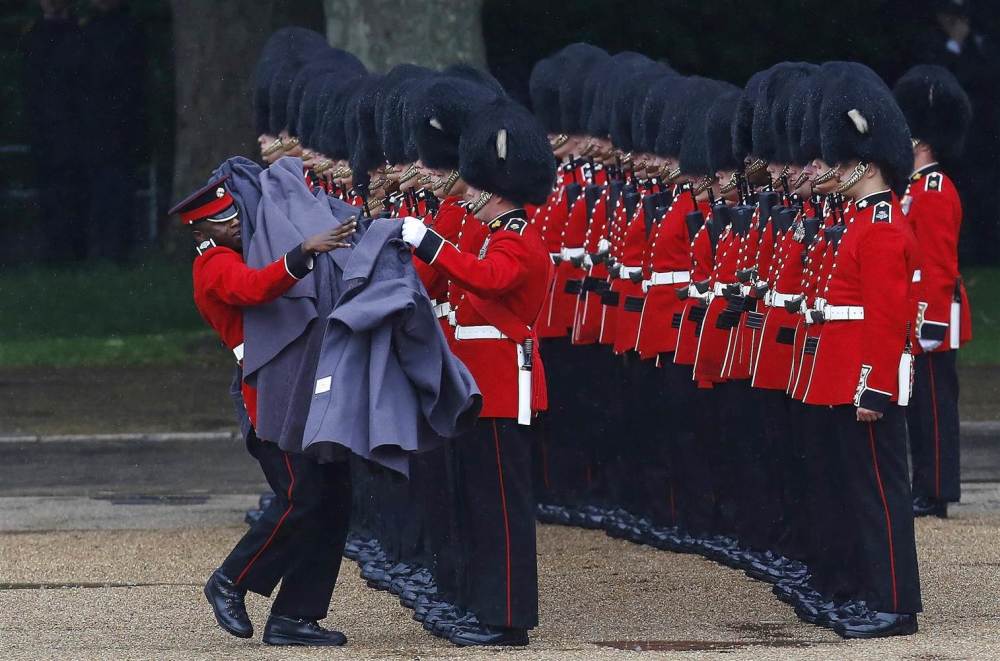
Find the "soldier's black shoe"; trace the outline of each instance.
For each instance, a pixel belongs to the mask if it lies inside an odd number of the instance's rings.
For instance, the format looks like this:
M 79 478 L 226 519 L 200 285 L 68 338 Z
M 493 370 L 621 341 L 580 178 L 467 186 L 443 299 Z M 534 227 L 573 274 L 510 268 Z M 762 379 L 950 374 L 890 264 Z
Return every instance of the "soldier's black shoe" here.
M 555 525 L 570 525 L 571 517 L 569 510 L 565 507 L 559 505 L 545 504 L 538 504 L 536 512 L 537 518 L 540 522 Z
M 487 625 L 480 625 L 474 628 L 456 628 L 449 637 L 449 641 L 458 646 L 525 646 L 529 644 L 527 630 L 518 628 L 495 627 Z
M 913 499 L 913 512 L 915 517 L 934 516 L 940 518 L 948 518 L 948 503 L 946 501 L 920 496 Z
M 420 595 L 417 599 L 413 608 L 414 612 L 412 618 L 417 621 L 422 622 L 430 614 L 436 611 L 440 611 L 449 607 L 451 605 L 438 599 L 437 595 L 430 596 Z
M 242 638 L 250 638 L 253 634 L 253 626 L 247 614 L 244 603 L 245 591 L 238 588 L 220 570 L 216 570 L 209 579 L 204 588 L 204 593 L 213 610 L 218 624 L 231 635 Z
M 268 645 L 291 646 L 343 646 L 347 641 L 346 636 L 338 631 L 325 629 L 315 621 L 272 614 L 267 621 L 263 635 L 263 642 Z
M 831 600 L 808 602 L 801 602 L 794 607 L 795 614 L 802 620 L 811 624 L 817 624 L 818 620 L 825 615 L 824 614 L 837 608 L 837 604 Z
M 422 622 L 425 629 L 430 632 L 436 635 L 435 626 L 442 622 L 453 622 L 461 618 L 461 614 L 455 606 L 449 603 L 442 603 L 428 610 L 424 615 Z
M 259 521 L 263 514 L 263 510 L 259 509 L 250 509 L 245 512 L 244 521 L 248 526 L 252 526 L 258 521 Z
M 823 613 L 816 620 L 817 625 L 831 628 L 835 627 L 838 623 L 854 619 L 866 619 L 870 617 L 872 613 L 867 607 L 864 601 L 851 601 L 841 605 L 837 608 Z
M 453 613 L 457 616 L 453 619 L 442 618 L 433 625 L 432 633 L 443 638 L 449 638 L 452 633 L 457 629 L 464 628 L 475 629 L 481 625 L 474 613 L 460 611 L 457 609 Z
M 854 639 L 865 639 L 907 635 L 915 634 L 918 630 L 917 616 L 913 614 L 905 614 L 881 612 L 871 612 L 868 617 L 854 618 L 836 623 L 833 630 L 843 638 Z

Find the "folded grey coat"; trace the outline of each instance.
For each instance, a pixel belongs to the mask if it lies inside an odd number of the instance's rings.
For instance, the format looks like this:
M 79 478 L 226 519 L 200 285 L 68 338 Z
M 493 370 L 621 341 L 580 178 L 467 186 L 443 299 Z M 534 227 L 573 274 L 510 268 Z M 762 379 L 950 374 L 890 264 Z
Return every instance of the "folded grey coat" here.
M 386 219 L 360 224 L 353 247 L 316 256 L 313 272 L 272 303 L 247 309 L 244 314 L 244 378 L 258 390 L 257 433 L 260 438 L 278 443 L 284 450 L 313 453 L 325 460 L 334 460 L 347 450 L 407 475 L 409 453 L 429 450 L 470 428 L 481 407 L 481 395 L 466 367 L 451 354 L 430 302 L 412 266 L 410 252 L 401 241 L 399 221 Z M 229 185 L 246 223 L 244 253 L 249 266 L 261 269 L 313 234 L 346 221 L 357 209 L 306 188 L 299 159 L 283 158 L 263 171 L 244 159 L 230 159 L 219 170 L 231 174 Z
M 350 253 L 350 257 L 342 273 L 343 290 L 328 321 L 316 373 L 316 382 L 303 442 L 306 451 L 323 452 L 323 445 L 340 445 L 395 471 L 407 474 L 409 453 L 437 448 L 444 438 L 453 438 L 467 431 L 477 419 L 482 403 L 481 395 L 469 371 L 451 352 L 424 288 L 412 265 L 411 253 L 400 237 L 401 223 L 393 219 L 376 219 Z

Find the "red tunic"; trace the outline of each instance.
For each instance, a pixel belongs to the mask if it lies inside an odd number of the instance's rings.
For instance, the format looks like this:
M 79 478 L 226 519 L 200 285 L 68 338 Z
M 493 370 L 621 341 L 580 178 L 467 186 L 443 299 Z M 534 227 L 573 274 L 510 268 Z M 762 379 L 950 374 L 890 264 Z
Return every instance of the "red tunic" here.
M 565 284 L 568 271 L 562 267 L 561 256 L 564 235 L 569 215 L 565 186 L 561 185 L 554 190 L 545 204 L 539 208 L 531 220 L 541 235 L 551 259 L 559 265 L 553 271 L 553 277 L 547 285 L 545 302 L 539 319 L 538 330 L 539 337 L 545 338 L 566 336 L 572 323 L 572 304 L 574 300 L 565 293 Z
M 730 305 L 730 301 L 719 293 L 721 288 L 736 283 L 736 271 L 739 261 L 742 238 L 728 226 L 721 234 L 717 245 L 715 262 L 710 281 L 714 293 L 702 324 L 694 366 L 695 379 L 704 382 L 715 382 L 724 380 L 723 373 L 730 343 L 731 330 L 716 327 L 721 314 Z
M 938 164 L 934 163 L 914 173 L 903 201 L 902 206 L 919 246 L 920 254 L 919 280 L 915 283 L 918 300 L 925 305 L 919 332 L 923 339 L 940 340 L 941 344 L 933 351 L 945 351 L 955 348 L 950 341 L 951 310 L 957 288 L 961 307 L 959 321 L 959 346 L 972 339 L 972 326 L 971 313 L 966 290 L 959 271 L 957 246 L 962 218 L 961 202 L 952 180 L 939 170 Z M 914 343 L 915 352 L 921 352 L 920 343 Z
M 644 295 L 642 283 L 648 276 L 645 267 L 650 244 L 646 229 L 647 223 L 644 206 L 640 201 L 631 221 L 624 232 L 619 259 L 622 266 L 622 276 L 637 270 L 642 276 L 637 283 L 628 277 L 619 278 L 619 299 L 616 314 L 616 328 L 614 334 L 614 352 L 618 354 L 635 349 L 637 345 L 639 326 L 644 306 Z
M 429 229 L 415 254 L 445 274 L 459 292 L 455 312 L 456 328 L 504 325 L 498 316 L 491 318 L 478 307 L 474 297 L 503 308 L 529 329 L 529 336 L 534 337 L 534 364 L 532 374 L 532 410 L 540 411 L 548 408 L 544 371 L 538 352 L 538 342 L 534 327 L 544 299 L 547 274 L 551 267 L 551 262 L 540 235 L 526 220 L 523 210 L 515 209 L 489 223 L 487 242 L 477 255 L 464 252 Z M 483 395 L 482 417 L 518 418 L 518 368 L 516 343 L 509 337 L 494 339 L 454 339 L 452 345 L 455 355 L 468 367 Z
M 675 351 L 684 303 L 677 295 L 676 290 L 689 285 L 690 277 L 692 243 L 686 223 L 687 214 L 695 210 L 694 202 L 689 194 L 679 192 L 664 216 L 651 232 L 646 263 L 646 275 L 648 279 L 657 273 L 675 274 L 676 283 L 649 284 L 638 327 L 636 347 L 642 357 L 651 358 L 660 353 L 667 353 Z M 708 212 L 707 203 L 701 211 Z M 684 281 L 683 273 L 687 273 L 688 280 Z
M 573 344 L 592 344 L 598 341 L 602 319 L 602 293 L 608 289 L 608 275 L 607 266 L 604 261 L 598 261 L 587 268 L 581 291 L 581 296 L 577 302 L 574 319 L 573 336 Z M 583 243 L 584 253 L 592 258 L 598 255 L 601 239 L 606 239 L 607 219 L 608 187 L 603 185 L 601 193 L 587 214 L 587 227 Z
M 241 255 L 233 250 L 222 247 L 213 247 L 197 257 L 193 264 L 194 301 L 202 317 L 215 330 L 226 347 L 235 352 L 237 360 L 241 360 L 244 339 L 243 326 L 243 308 L 267 303 L 279 297 L 298 281 L 289 271 L 287 257 L 279 259 L 262 269 L 252 269 L 245 264 Z M 243 382 L 242 391 L 247 412 L 252 424 L 256 426 L 256 390 Z M 293 251 L 301 251 L 297 246 Z
M 674 354 L 674 363 L 694 366 L 697 352 L 700 333 L 703 323 L 704 313 L 698 314 L 697 307 L 704 311 L 704 304 L 701 300 L 690 297 L 684 301 L 680 327 L 677 334 L 677 342 Z M 698 204 L 706 218 L 706 223 L 699 229 L 691 243 L 691 278 L 692 284 L 709 280 L 714 267 L 715 257 L 708 226 L 709 219 L 707 205 Z M 700 322 L 697 316 L 701 316 Z
M 843 320 L 828 320 L 822 324 L 815 356 L 815 365 L 804 395 L 805 403 L 825 405 L 851 404 L 882 412 L 897 395 L 898 368 L 912 320 L 910 300 L 912 277 L 916 267 L 916 242 L 903 217 L 898 199 L 887 191 L 868 196 L 858 201 L 856 214 L 851 218 L 840 242 L 828 282 L 822 293 L 827 302 L 826 317 L 830 316 L 831 306 L 854 306 L 863 310 L 863 319 Z
M 768 281 L 770 288 L 766 297 L 764 324 L 761 332 L 755 359 L 752 381 L 754 387 L 787 391 L 790 387 L 790 380 L 795 332 L 801 315 L 789 312 L 783 307 L 786 297 L 794 297 L 802 294 L 803 243 L 795 239 L 794 227 L 781 235 L 769 265 Z

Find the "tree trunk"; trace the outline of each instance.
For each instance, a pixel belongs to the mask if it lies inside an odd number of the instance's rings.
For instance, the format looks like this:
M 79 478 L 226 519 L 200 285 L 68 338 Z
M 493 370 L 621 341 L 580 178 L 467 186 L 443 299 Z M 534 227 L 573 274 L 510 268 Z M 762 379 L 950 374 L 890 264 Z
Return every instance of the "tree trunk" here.
M 483 0 L 356 0 L 325 0 L 328 38 L 331 44 L 354 53 L 372 70 L 384 71 L 399 63 L 411 63 L 436 68 L 459 62 L 485 66 L 485 52 L 481 21 Z
M 212 170 L 224 159 L 233 155 L 253 155 L 255 149 L 250 88 L 254 65 L 261 47 L 271 31 L 276 0 L 255 0 L 250 8 L 245 0 L 171 0 L 174 19 L 174 46 L 176 93 L 176 122 L 173 197 L 178 198 L 204 183 Z

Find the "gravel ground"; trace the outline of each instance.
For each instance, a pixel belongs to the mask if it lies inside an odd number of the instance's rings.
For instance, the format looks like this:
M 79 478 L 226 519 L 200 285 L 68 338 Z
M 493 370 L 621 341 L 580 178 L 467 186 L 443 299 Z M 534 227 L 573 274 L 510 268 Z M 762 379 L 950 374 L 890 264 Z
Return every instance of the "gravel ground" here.
M 527 650 L 459 650 L 425 633 L 389 595 L 365 588 L 353 563 L 346 562 L 326 625 L 344 630 L 351 642 L 347 648 L 335 650 L 276 649 L 230 637 L 217 628 L 200 592 L 203 582 L 243 529 L 235 526 L 220 527 L 215 516 L 203 524 L 170 529 L 50 530 L 0 533 L 0 658 L 7 659 L 498 659 L 632 659 L 641 648 L 643 658 L 812 659 L 935 659 L 1000 658 L 998 571 L 1000 564 L 1000 512 L 965 506 L 948 521 L 918 521 L 918 536 L 926 613 L 920 618 L 921 633 L 906 639 L 845 643 L 830 632 L 800 623 L 790 609 L 773 598 L 766 585 L 745 578 L 742 574 L 696 557 L 672 554 L 607 538 L 601 533 L 546 526 L 538 528 L 542 622 Z M 261 628 L 266 618 L 267 601 L 252 595 L 247 599 L 252 618 Z M 234 518 L 240 503 L 232 502 Z

